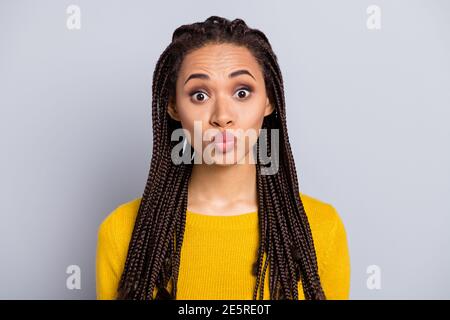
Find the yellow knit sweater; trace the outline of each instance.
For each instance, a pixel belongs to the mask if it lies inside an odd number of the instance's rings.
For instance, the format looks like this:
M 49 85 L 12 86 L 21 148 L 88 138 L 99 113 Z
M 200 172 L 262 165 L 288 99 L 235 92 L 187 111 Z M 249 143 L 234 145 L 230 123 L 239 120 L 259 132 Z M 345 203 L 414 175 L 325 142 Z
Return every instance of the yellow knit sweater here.
M 186 215 L 186 225 L 180 260 L 179 274 L 177 286 L 177 299 L 221 299 L 252 300 L 256 277 L 251 272 L 258 247 L 258 212 L 252 212 L 229 216 L 215 216 L 196 213 L 187 210 Z M 350 260 L 346 233 L 342 220 L 333 206 L 300 192 L 301 199 L 308 217 L 316 250 L 320 280 L 327 299 L 348 299 L 350 288 Z M 119 206 L 106 217 L 98 228 L 98 238 L 96 256 L 96 289 L 97 299 L 115 299 L 118 285 L 127 255 L 128 247 L 141 198 L 137 198 Z M 269 266 L 266 273 L 264 289 L 264 300 L 270 299 L 269 285 Z M 300 280 L 298 284 L 299 299 L 305 299 Z M 173 284 L 169 282 L 169 290 Z

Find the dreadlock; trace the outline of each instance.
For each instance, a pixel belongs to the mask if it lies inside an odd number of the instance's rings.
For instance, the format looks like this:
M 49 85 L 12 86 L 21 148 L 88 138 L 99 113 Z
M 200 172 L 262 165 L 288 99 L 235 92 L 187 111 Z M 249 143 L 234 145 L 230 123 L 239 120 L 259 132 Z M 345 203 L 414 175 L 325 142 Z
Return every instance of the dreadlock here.
M 211 16 L 204 21 L 178 27 L 173 33 L 172 41 L 159 58 L 153 74 L 152 99 L 153 149 L 149 173 L 138 211 L 128 249 L 128 253 L 118 288 L 117 299 L 149 300 L 158 299 L 176 299 L 180 255 L 186 220 L 188 182 L 192 171 L 193 163 L 174 164 L 171 159 L 171 151 L 177 142 L 170 139 L 173 130 L 181 128 L 180 122 L 173 120 L 166 111 L 169 99 L 175 96 L 175 86 L 179 70 L 185 55 L 208 44 L 230 43 L 248 48 L 258 62 L 263 72 L 266 87 L 270 101 L 276 106 L 274 112 L 264 118 L 262 128 L 267 129 L 270 140 L 270 129 L 278 129 L 280 133 L 279 158 L 278 171 L 274 174 L 261 174 L 263 167 L 258 158 L 256 162 L 259 228 L 259 245 L 252 272 L 256 278 L 253 299 L 264 298 L 264 281 L 267 268 L 270 263 L 269 281 L 270 299 L 289 299 L 298 300 L 298 280 L 302 283 L 305 299 L 326 299 L 319 279 L 315 248 L 309 224 L 299 193 L 296 170 L 287 132 L 283 79 L 277 59 L 267 38 L 260 30 L 249 28 L 242 19 L 229 20 L 216 16 Z M 260 135 L 255 145 L 258 151 L 262 142 Z M 166 289 L 170 279 L 172 283 L 171 293 Z M 273 154 L 269 143 L 268 152 Z M 158 291 L 153 298 L 155 287 Z

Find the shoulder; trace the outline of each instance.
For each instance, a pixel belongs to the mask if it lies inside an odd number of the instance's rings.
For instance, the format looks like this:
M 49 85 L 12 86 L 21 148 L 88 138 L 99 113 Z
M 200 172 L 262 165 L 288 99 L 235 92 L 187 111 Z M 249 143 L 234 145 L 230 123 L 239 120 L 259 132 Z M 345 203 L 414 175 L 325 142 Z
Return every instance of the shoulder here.
M 97 231 L 97 235 L 98 239 L 97 243 L 96 260 L 96 290 L 98 299 L 114 299 L 119 281 L 126 259 L 130 239 L 139 207 L 141 199 L 137 198 L 121 204 L 111 211 L 100 224 Z
M 319 268 L 326 264 L 330 248 L 337 245 L 336 241 L 346 241 L 346 234 L 343 221 L 340 215 L 334 206 L 330 203 L 300 192 L 299 194 L 309 222 L 317 255 L 319 266 Z
M 338 212 L 332 204 L 320 200 L 300 193 L 301 198 L 310 226 L 316 251 L 317 260 L 320 279 L 327 298 L 334 300 L 348 299 L 350 290 L 350 281 L 351 267 L 347 233 L 342 219 Z
M 300 192 L 299 195 L 307 216 L 310 224 L 314 224 L 314 227 L 318 227 L 327 229 L 335 227 L 337 223 L 342 222 L 338 212 L 332 204 L 327 202 L 311 196 Z
M 142 198 L 140 197 L 127 202 L 123 203 L 119 205 L 110 212 L 104 219 L 101 223 L 98 229 L 99 237 L 103 236 L 116 243 L 116 249 L 127 246 L 132 233 L 135 221 L 138 211 L 140 204 Z
M 134 223 L 141 200 L 141 197 L 139 197 L 127 202 L 123 203 L 119 205 L 115 208 L 105 217 L 100 226 L 102 229 L 119 227 L 125 225 L 131 221 Z

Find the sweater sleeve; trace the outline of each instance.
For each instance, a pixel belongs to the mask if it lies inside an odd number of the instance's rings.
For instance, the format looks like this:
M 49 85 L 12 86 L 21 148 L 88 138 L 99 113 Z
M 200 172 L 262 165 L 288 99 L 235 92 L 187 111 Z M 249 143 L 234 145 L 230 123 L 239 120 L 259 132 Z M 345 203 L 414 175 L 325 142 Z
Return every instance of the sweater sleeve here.
M 98 229 L 98 236 L 96 254 L 96 295 L 98 300 L 111 300 L 115 299 L 119 280 L 117 251 L 116 250 L 116 245 L 112 236 L 113 232 L 111 229 L 111 222 L 109 217 L 103 221 Z
M 327 300 L 345 300 L 349 299 L 350 287 L 350 259 L 346 231 L 344 225 L 335 208 L 331 205 L 328 205 L 329 209 L 334 217 L 334 223 L 330 233 L 329 245 L 325 257 L 325 270 L 321 277 L 322 284 Z

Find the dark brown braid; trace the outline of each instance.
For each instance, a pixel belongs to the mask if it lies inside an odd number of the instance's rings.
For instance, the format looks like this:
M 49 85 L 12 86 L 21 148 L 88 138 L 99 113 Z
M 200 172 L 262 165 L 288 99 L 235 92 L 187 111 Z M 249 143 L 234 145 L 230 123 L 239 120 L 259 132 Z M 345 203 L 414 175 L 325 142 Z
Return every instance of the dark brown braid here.
M 168 102 L 175 97 L 175 85 L 180 67 L 185 55 L 208 44 L 230 43 L 248 48 L 258 62 L 262 70 L 269 99 L 275 105 L 275 111 L 264 118 L 262 128 L 267 129 L 267 142 L 260 136 L 255 144 L 257 159 L 257 182 L 259 229 L 260 240 L 253 272 L 256 278 L 253 299 L 264 299 L 264 280 L 268 266 L 270 299 L 298 299 L 298 282 L 301 281 L 305 299 L 326 299 L 320 282 L 314 244 L 308 220 L 299 193 L 296 170 L 287 132 L 283 79 L 276 56 L 266 36 L 260 30 L 249 28 L 242 19 L 229 20 L 214 15 L 202 22 L 179 26 L 173 33 L 172 41 L 159 58 L 153 74 L 152 97 L 153 149 L 148 178 L 138 211 L 128 250 L 127 257 L 119 285 L 117 299 L 176 299 L 178 274 L 180 265 L 180 255 L 186 220 L 188 185 L 193 165 L 189 163 L 174 164 L 171 159 L 171 149 L 180 142 L 171 140 L 171 133 L 182 125 L 173 119 L 167 113 Z M 270 129 L 279 129 L 279 154 L 278 171 L 273 174 L 261 174 L 264 167 L 259 158 L 259 151 L 262 143 L 266 144 L 269 158 L 272 154 Z M 172 291 L 168 292 L 167 287 L 172 280 Z M 190 144 L 191 154 L 194 150 Z M 156 296 L 152 295 L 156 288 Z

